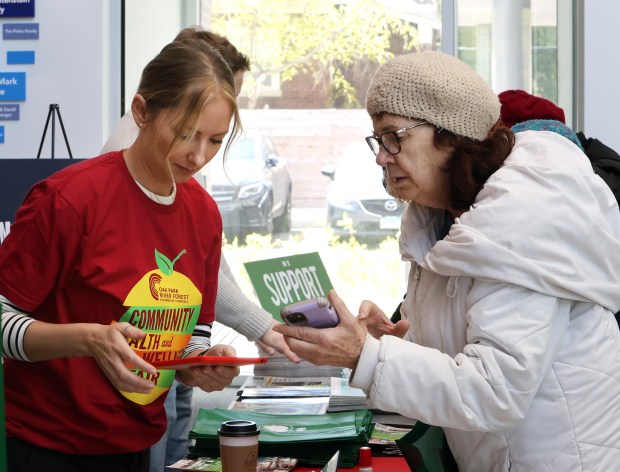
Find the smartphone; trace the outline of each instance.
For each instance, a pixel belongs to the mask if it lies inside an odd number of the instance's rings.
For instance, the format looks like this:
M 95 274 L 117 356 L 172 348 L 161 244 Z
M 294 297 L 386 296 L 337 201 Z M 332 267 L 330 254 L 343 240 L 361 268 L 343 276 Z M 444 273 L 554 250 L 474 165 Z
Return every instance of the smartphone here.
M 292 326 L 308 326 L 318 328 L 325 328 L 337 326 L 340 321 L 335 310 L 327 298 L 323 297 L 318 297 L 291 304 L 282 308 L 280 314 L 285 323 Z

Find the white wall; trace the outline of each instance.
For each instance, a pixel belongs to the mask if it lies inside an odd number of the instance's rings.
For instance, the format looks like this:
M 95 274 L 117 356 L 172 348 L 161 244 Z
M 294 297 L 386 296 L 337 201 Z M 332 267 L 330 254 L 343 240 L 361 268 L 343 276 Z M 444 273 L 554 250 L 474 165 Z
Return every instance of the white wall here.
M 35 18 L 8 18 L 0 21 L 10 23 L 39 23 L 40 35 L 39 40 L 22 40 L 0 41 L 0 55 L 5 56 L 7 50 L 35 50 L 35 65 L 7 65 L 5 60 L 0 61 L 0 72 L 26 72 L 26 101 L 20 103 L 20 121 L 0 121 L 0 126 L 4 126 L 5 142 L 0 145 L 0 158 L 32 158 L 36 157 L 51 102 L 58 104 L 73 156 L 83 158 L 97 155 L 124 110 L 121 110 L 121 0 L 38 0 L 35 6 Z M 198 23 L 198 0 L 126 0 L 126 23 L 125 38 L 128 57 L 138 58 L 125 65 L 125 96 L 130 100 L 135 92 L 143 67 L 185 26 Z M 56 119 L 55 156 L 59 158 L 68 156 L 60 124 Z M 51 154 L 51 121 L 40 157 L 49 158 Z
M 126 57 L 133 59 L 125 63 L 125 112 L 130 106 L 131 100 L 137 89 L 144 66 L 168 43 L 173 40 L 181 29 L 187 26 L 199 24 L 197 0 L 126 0 L 125 33 Z
M 40 36 L 38 40 L 22 40 L 0 41 L 0 54 L 5 56 L 7 50 L 35 50 L 35 65 L 7 65 L 4 59 L 0 65 L 0 70 L 4 72 L 26 72 L 26 101 L 20 103 L 20 121 L 0 121 L 5 130 L 5 143 L 0 145 L 0 158 L 36 158 L 50 104 L 58 103 L 70 146 L 74 157 L 90 157 L 97 154 L 110 131 L 110 127 L 120 114 L 119 58 L 120 54 L 120 1 L 80 0 L 45 0 L 36 2 L 34 19 L 10 18 L 2 21 L 13 23 L 39 23 Z M 55 150 L 56 158 L 68 156 L 60 125 L 57 119 Z M 50 122 L 41 157 L 51 157 L 51 126 Z
M 618 51 L 620 31 L 617 24 L 620 17 L 620 3 L 616 0 L 584 0 L 584 33 L 585 37 L 584 52 L 584 131 L 586 136 L 597 138 L 620 153 L 620 55 Z

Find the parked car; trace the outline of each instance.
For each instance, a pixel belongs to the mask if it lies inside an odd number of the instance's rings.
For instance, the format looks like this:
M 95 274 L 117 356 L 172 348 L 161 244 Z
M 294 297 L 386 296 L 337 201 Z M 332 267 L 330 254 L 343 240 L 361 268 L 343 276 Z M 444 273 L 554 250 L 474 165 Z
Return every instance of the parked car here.
M 279 157 L 271 140 L 262 134 L 245 132 L 234 141 L 230 147 L 225 164 L 223 163 L 224 145 L 212 161 L 203 171 L 210 186 L 207 187 L 217 204 L 222 215 L 224 232 L 229 241 L 236 237 L 242 242 L 249 233 L 271 234 L 275 232 L 289 232 L 291 227 L 292 191 L 291 178 L 285 161 Z
M 400 228 L 400 220 L 404 208 L 404 204 L 390 196 L 383 187 L 382 178 L 382 169 L 376 164 L 370 150 L 363 144 L 349 148 L 335 166 L 329 165 L 321 167 L 321 173 L 331 179 L 327 192 L 327 225 L 339 236 L 354 236 L 359 239 L 382 239 L 388 236 L 395 236 Z

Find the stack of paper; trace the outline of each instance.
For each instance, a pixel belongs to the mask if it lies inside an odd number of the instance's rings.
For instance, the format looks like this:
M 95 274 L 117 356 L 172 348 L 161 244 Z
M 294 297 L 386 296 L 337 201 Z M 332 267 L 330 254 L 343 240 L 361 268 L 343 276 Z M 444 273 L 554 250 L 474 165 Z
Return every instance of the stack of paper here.
M 272 356 L 263 353 L 259 350 L 260 356 L 269 356 L 269 362 L 255 365 L 253 371 L 255 375 L 266 376 L 281 376 L 302 377 L 314 377 L 321 376 L 326 377 L 337 376 L 348 376 L 350 373 L 350 369 L 345 369 L 340 367 L 330 366 L 317 366 L 303 359 L 298 363 L 292 361 L 285 356 L 280 354 L 276 354 Z
M 329 404 L 327 410 L 329 412 L 363 409 L 367 409 L 368 407 L 365 393 L 360 389 L 350 387 L 347 379 L 332 377 L 330 387 L 330 395 Z
M 219 442 L 217 431 L 223 421 L 244 419 L 256 422 L 260 429 L 259 444 L 259 456 L 280 456 L 285 455 L 299 459 L 299 465 L 314 466 L 322 466 L 340 449 L 340 467 L 353 467 L 357 464 L 359 448 L 367 445 L 372 431 L 372 414 L 367 410 L 359 410 L 348 412 L 327 413 L 320 415 L 283 415 L 265 414 L 248 411 L 224 410 L 220 409 L 210 410 L 201 409 L 189 437 L 196 440 L 195 445 L 190 448 L 190 458 L 219 456 Z
M 232 410 L 247 411 L 251 411 L 270 414 L 301 414 L 306 415 L 326 413 L 329 401 L 329 397 L 276 398 L 241 398 L 232 402 L 228 408 Z
M 299 378 L 264 376 L 254 376 L 247 379 L 238 392 L 239 398 L 232 402 L 228 408 L 233 410 L 250 411 L 272 414 L 301 414 L 305 415 L 316 414 L 324 414 L 327 410 L 330 392 L 330 377 L 315 377 Z
M 238 392 L 239 398 L 274 398 L 325 397 L 330 396 L 331 388 L 330 377 L 308 377 L 302 378 L 284 377 L 262 376 L 249 377 Z

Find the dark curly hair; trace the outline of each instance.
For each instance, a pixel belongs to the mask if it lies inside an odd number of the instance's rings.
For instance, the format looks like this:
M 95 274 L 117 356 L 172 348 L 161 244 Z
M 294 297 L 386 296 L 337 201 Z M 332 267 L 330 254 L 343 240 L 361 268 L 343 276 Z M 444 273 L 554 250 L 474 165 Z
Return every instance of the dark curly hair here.
M 514 133 L 508 128 L 500 126 L 492 130 L 488 138 L 483 141 L 476 141 L 466 137 L 458 136 L 444 129 L 437 128 L 434 135 L 434 143 L 437 148 L 452 148 L 451 155 L 443 170 L 449 174 L 448 190 L 451 208 L 455 210 L 468 211 L 484 184 L 492 174 L 502 166 L 505 160 L 511 152 L 515 142 Z

